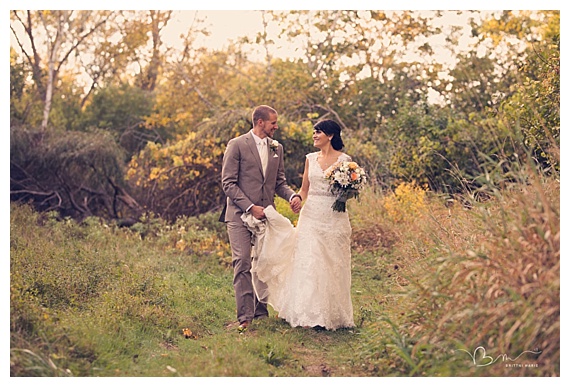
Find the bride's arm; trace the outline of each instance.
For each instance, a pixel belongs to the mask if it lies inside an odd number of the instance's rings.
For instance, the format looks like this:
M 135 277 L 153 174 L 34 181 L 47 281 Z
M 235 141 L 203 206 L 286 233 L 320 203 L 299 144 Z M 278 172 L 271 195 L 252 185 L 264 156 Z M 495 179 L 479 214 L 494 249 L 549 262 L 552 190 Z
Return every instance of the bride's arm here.
M 309 187 L 308 169 L 309 165 L 309 161 L 310 160 L 306 159 L 301 188 L 299 192 L 298 193 L 303 201 L 307 199 Z

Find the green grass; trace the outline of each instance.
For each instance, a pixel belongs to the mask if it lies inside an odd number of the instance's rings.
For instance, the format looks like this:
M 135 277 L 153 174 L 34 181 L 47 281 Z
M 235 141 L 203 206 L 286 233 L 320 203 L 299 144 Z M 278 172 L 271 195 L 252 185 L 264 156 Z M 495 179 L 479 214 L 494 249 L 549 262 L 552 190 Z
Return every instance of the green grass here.
M 10 376 L 463 376 L 551 376 L 560 374 L 559 263 L 559 185 L 545 182 L 520 194 L 516 190 L 470 211 L 457 207 L 447 208 L 434 197 L 427 205 L 427 211 L 405 224 L 388 219 L 382 208 L 383 193 L 365 192 L 359 202 L 350 203 L 353 238 L 352 295 L 356 328 L 331 332 L 291 327 L 273 314 L 267 319 L 256 321 L 244 335 L 237 332 L 229 246 L 225 229 L 213 213 L 168 224 L 151 216 L 129 230 L 94 218 L 78 224 L 70 220 L 57 220 L 54 214 L 37 214 L 26 206 L 10 205 Z M 473 367 L 467 354 L 458 349 L 472 350 L 478 345 L 484 345 L 489 354 L 517 356 L 521 351 L 538 347 L 544 352 L 535 360 L 538 368 Z M 487 216 L 502 211 L 509 215 L 500 219 Z M 184 328 L 192 331 L 188 338 L 183 334 Z

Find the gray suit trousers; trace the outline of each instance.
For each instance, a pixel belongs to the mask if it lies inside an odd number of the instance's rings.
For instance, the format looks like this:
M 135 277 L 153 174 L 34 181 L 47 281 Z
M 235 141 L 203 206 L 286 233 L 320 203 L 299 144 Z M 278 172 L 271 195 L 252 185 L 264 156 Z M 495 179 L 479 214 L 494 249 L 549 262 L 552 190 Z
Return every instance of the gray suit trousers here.
M 253 286 L 251 273 L 252 259 L 251 255 L 252 249 L 252 235 L 240 218 L 240 222 L 232 221 L 227 222 L 227 226 L 228 234 L 232 251 L 232 263 L 234 271 L 234 278 L 233 283 L 237 308 L 237 318 L 240 323 L 262 317 L 268 316 L 267 305 L 259 301 L 254 291 Z

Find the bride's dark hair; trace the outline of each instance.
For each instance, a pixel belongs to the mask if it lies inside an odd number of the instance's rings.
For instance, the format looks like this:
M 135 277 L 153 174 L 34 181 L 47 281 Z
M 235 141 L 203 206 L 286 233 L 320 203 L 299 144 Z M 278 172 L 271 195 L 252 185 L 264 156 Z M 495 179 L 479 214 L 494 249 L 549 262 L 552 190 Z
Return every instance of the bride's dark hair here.
M 331 146 L 336 150 L 340 150 L 345 146 L 341 137 L 341 129 L 340 125 L 336 122 L 332 120 L 324 120 L 317 123 L 314 127 L 315 130 L 319 130 L 327 135 L 333 135 L 331 142 Z

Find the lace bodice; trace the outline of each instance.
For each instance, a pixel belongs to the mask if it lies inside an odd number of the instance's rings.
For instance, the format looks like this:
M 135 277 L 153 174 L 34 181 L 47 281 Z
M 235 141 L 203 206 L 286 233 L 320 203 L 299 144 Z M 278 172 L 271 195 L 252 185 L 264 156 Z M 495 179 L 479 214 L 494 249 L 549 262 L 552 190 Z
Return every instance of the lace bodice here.
M 329 181 L 325 179 L 325 173 L 330 169 L 334 167 L 335 163 L 328 168 L 323 170 L 317 160 L 319 152 L 314 152 L 306 155 L 309 162 L 309 173 L 308 175 L 310 184 L 308 193 L 309 197 L 313 195 L 318 196 L 328 196 L 333 197 L 329 190 Z M 337 162 L 347 161 L 351 161 L 351 157 L 344 153 L 341 153 L 338 158 Z

